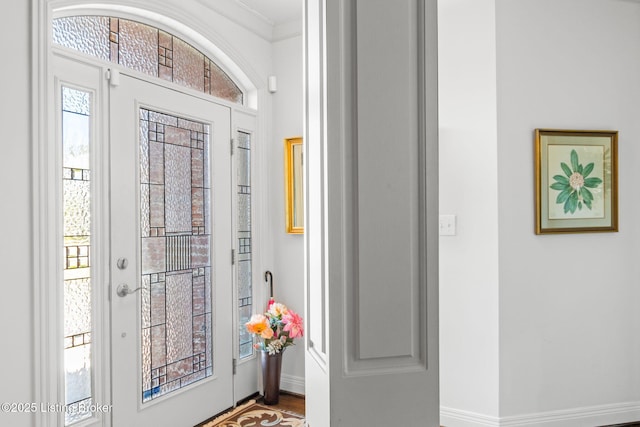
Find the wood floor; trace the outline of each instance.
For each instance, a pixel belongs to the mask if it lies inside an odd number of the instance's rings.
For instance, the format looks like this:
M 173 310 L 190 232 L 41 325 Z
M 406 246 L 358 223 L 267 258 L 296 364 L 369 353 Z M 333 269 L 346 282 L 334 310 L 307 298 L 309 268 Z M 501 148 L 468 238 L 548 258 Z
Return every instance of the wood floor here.
M 305 397 L 301 395 L 289 393 L 290 392 L 281 392 L 278 405 L 270 405 L 274 407 L 281 410 L 291 412 L 303 416 L 305 415 Z M 258 398 L 256 402 L 262 402 L 262 398 Z

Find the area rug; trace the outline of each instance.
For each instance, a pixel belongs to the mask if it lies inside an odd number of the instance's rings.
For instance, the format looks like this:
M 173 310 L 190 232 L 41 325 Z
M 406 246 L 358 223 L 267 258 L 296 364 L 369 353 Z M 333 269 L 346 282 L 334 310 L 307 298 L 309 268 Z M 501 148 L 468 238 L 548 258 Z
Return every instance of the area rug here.
M 301 416 L 285 411 L 258 403 L 254 400 L 251 400 L 246 403 L 225 414 L 224 414 L 205 424 L 201 427 L 274 427 L 278 426 L 287 427 L 305 427 L 305 420 Z

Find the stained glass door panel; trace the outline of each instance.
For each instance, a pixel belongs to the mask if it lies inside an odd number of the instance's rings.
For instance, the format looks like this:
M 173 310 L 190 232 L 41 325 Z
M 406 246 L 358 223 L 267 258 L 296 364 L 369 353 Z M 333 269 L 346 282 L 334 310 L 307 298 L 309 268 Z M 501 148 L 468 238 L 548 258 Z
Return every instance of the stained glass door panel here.
M 114 425 L 194 425 L 231 406 L 233 399 L 232 356 L 232 269 L 230 256 L 232 243 L 230 149 L 230 110 L 226 107 L 122 75 L 121 86 L 111 88 L 112 210 L 113 234 L 112 252 L 115 259 L 123 258 L 133 261 L 125 268 L 112 269 L 114 395 Z M 127 284 L 130 293 L 118 296 L 117 287 Z
M 140 108 L 140 164 L 141 178 L 140 205 L 141 267 L 142 399 L 144 403 L 212 375 L 211 316 L 211 228 L 209 224 L 209 161 L 210 125 L 174 115 Z

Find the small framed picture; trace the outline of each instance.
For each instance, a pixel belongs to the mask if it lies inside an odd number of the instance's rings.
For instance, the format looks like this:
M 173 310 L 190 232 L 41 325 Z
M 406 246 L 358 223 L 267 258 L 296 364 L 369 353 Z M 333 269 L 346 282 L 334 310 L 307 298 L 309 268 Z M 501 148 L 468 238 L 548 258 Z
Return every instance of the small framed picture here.
M 535 129 L 536 219 L 535 234 L 597 232 L 618 232 L 617 150 L 618 131 L 563 130 Z

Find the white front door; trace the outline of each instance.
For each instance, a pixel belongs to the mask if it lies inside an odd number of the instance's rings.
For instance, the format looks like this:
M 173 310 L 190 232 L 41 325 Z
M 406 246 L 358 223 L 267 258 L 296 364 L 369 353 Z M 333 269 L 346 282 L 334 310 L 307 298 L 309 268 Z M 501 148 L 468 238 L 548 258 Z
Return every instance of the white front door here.
M 233 241 L 231 194 L 230 109 L 200 97 L 186 94 L 122 74 L 118 86 L 110 86 L 109 104 L 110 114 L 111 267 L 112 421 L 114 426 L 192 426 L 233 405 L 233 378 L 232 369 L 233 347 L 233 274 L 231 260 Z

